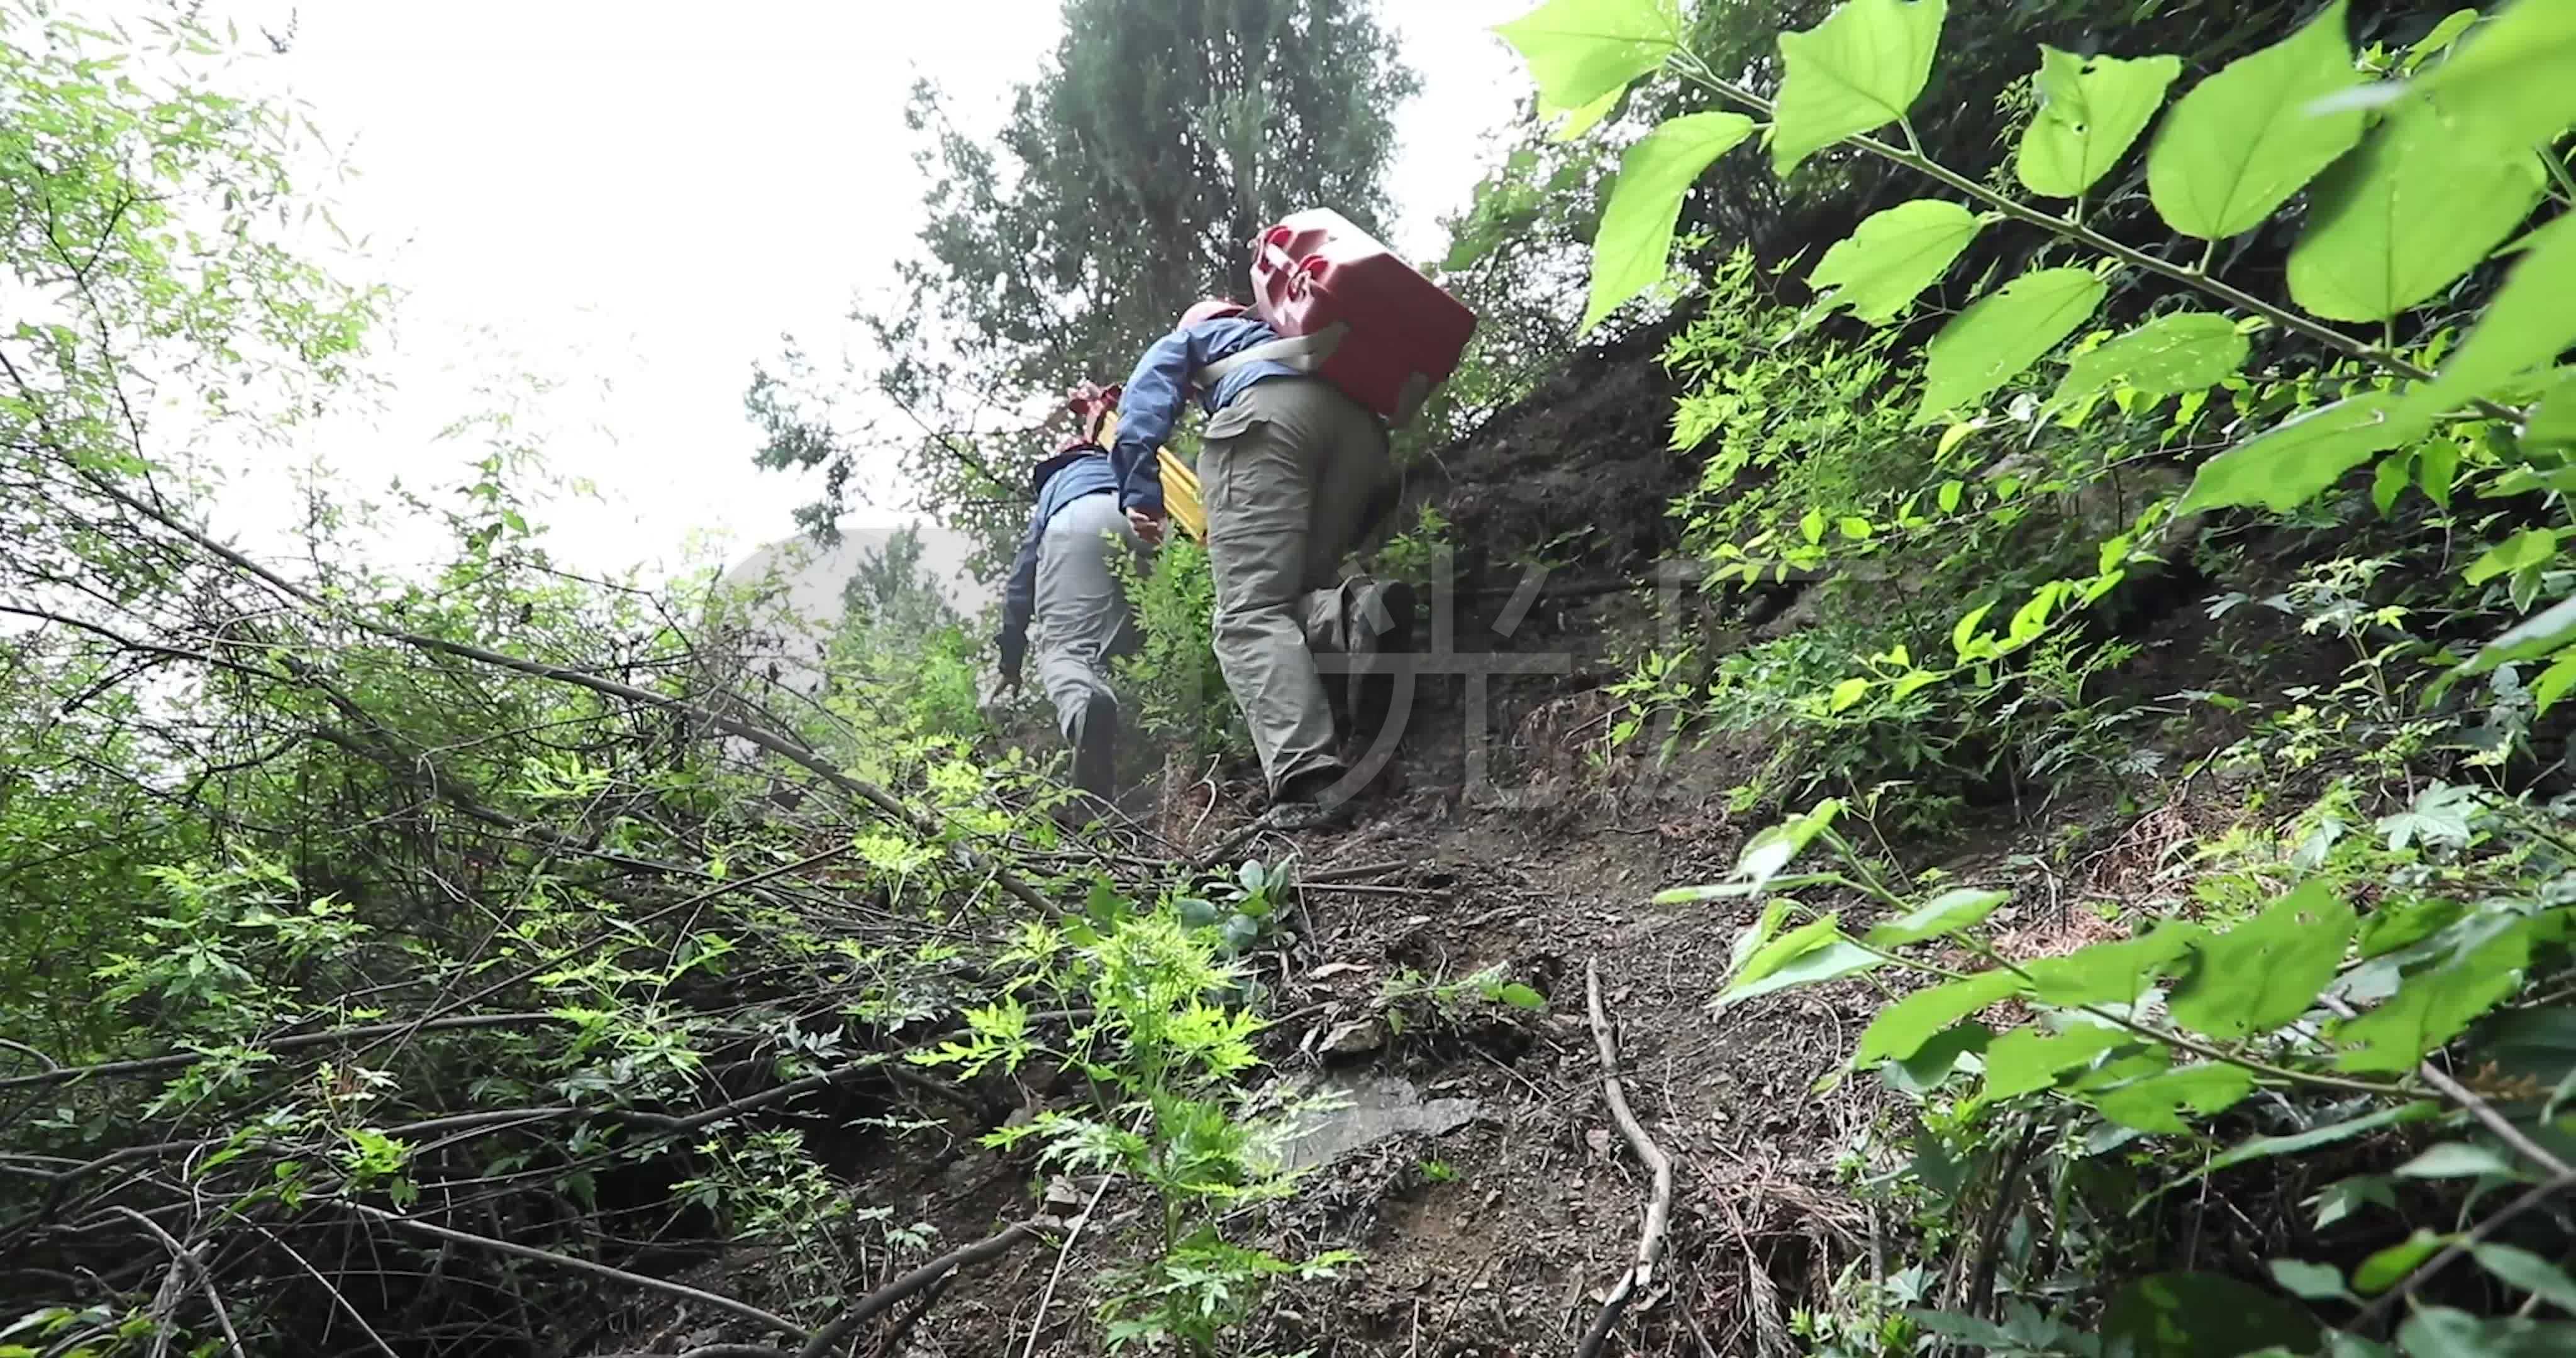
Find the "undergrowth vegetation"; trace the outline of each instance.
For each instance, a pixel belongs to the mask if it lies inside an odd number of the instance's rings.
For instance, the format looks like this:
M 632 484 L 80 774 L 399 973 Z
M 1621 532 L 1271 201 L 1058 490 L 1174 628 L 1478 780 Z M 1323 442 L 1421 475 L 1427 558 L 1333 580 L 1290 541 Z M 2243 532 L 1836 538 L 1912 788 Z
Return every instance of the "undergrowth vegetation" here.
M 1678 82 L 1681 110 L 1627 144 L 1596 238 L 1588 324 L 1657 283 L 1693 181 L 1757 132 L 1776 173 L 1864 165 L 1917 193 L 1773 269 L 1742 250 L 1712 266 L 1663 359 L 1682 385 L 1672 442 L 1700 471 L 1670 510 L 1705 590 L 1798 609 L 1793 627 L 1716 624 L 1638 658 L 1608 743 L 1677 749 L 1731 730 L 1771 741 L 1736 809 L 1785 811 L 1724 883 L 1669 893 L 1673 903 L 1755 898 L 1715 1011 L 1785 988 L 1861 978 L 1881 1000 L 1850 1061 L 1899 1090 L 1909 1111 L 1851 1152 L 1852 1185 L 1903 1225 L 1905 1247 L 1854 1269 L 1799 1325 L 1817 1351 L 1876 1355 L 1943 1345 L 2006 1354 L 2527 1354 L 2576 1348 L 2568 1023 L 2569 800 L 2555 705 L 2576 678 L 2564 508 L 2576 272 L 2563 72 L 2576 38 L 2568 7 L 2537 2 L 2371 25 L 2386 40 L 2356 52 L 2345 0 L 2313 7 L 2194 83 L 2143 27 L 2088 55 L 2041 46 L 2032 77 L 2003 98 L 2027 119 L 1990 164 L 1935 159 L 1909 118 L 1962 17 L 1939 0 L 1853 0 L 1778 42 L 1778 84 L 1716 61 L 1670 2 L 1555 0 L 1503 30 L 1529 59 L 1544 106 L 1586 126 L 1649 85 Z M 1925 851 L 2000 805 L 2043 832 L 2013 863 L 2045 896 L 1949 881 Z

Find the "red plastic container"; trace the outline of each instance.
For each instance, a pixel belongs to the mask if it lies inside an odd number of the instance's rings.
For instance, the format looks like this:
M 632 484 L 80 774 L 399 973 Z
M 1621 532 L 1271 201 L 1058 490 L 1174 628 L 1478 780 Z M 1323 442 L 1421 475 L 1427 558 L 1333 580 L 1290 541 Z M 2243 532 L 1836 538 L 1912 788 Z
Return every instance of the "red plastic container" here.
M 1348 395 L 1399 426 L 1410 421 L 1431 390 L 1451 375 L 1478 320 L 1470 310 L 1342 216 L 1324 208 L 1295 213 L 1261 234 L 1250 274 L 1256 315 L 1284 336 L 1303 336 L 1345 323 L 1347 330 L 1316 372 Z

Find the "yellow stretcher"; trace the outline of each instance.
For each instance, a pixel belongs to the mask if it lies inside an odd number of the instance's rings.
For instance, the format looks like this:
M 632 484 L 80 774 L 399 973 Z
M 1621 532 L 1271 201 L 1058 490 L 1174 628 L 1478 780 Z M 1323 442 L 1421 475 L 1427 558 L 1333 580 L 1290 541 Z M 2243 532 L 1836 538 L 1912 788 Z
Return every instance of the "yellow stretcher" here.
M 1205 543 L 1205 521 L 1198 479 L 1194 470 L 1169 449 L 1157 450 L 1166 510 L 1169 518 L 1193 539 Z M 1118 416 L 1113 412 L 1105 417 L 1095 439 L 1104 447 L 1114 446 Z

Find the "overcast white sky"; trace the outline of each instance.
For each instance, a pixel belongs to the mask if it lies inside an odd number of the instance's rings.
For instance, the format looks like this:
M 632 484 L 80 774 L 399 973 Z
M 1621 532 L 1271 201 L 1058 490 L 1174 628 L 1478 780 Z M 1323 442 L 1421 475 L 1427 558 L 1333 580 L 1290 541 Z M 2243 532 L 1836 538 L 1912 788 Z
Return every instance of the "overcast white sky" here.
M 943 83 L 966 113 L 998 126 L 1006 86 L 1029 76 L 1058 38 L 1057 0 L 957 0 L 944 4 L 747 0 L 723 7 L 586 0 L 448 0 L 435 6 L 302 0 L 289 56 L 259 66 L 301 99 L 363 174 L 333 191 L 344 227 L 371 239 L 364 273 L 404 290 L 395 323 L 377 337 L 378 369 L 392 384 L 380 411 L 319 426 L 300 455 L 270 451 L 219 500 L 226 526 L 255 535 L 292 503 L 273 480 L 287 465 L 318 457 L 352 485 L 451 483 L 480 448 L 431 442 L 442 425 L 492 404 L 476 390 L 530 371 L 560 383 L 522 413 L 558 473 L 595 482 L 607 503 L 560 503 L 547 512 L 556 552 L 591 569 L 677 565 L 684 547 L 734 556 L 793 531 L 787 514 L 809 488 L 749 466 L 755 436 L 739 405 L 751 362 L 775 354 L 781 332 L 835 336 L 854 287 L 882 282 L 911 245 L 920 191 L 899 109 L 916 72 Z M 1387 0 L 1382 6 L 1425 90 L 1399 113 L 1398 247 L 1420 258 L 1438 250 L 1437 216 L 1464 206 L 1483 163 L 1483 133 L 1507 120 L 1528 82 L 1515 57 L 1486 30 L 1535 0 Z M 284 31 L 284 0 L 216 0 L 209 18 Z

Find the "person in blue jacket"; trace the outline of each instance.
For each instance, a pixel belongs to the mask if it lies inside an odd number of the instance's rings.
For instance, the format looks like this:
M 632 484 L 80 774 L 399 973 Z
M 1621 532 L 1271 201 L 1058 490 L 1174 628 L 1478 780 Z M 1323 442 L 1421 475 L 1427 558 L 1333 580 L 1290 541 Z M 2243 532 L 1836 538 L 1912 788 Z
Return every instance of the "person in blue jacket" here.
M 1275 809 L 1274 824 L 1322 824 L 1347 805 L 1346 765 L 1337 753 L 1333 707 L 1315 657 L 1321 651 L 1355 658 L 1335 668 L 1370 680 L 1353 704 L 1354 724 L 1364 735 L 1387 714 L 1366 711 L 1370 695 L 1385 700 L 1384 658 L 1407 650 L 1413 603 L 1409 585 L 1337 578 L 1340 565 L 1392 502 L 1394 480 L 1386 427 L 1372 412 L 1297 365 L 1315 357 L 1311 339 L 1282 337 L 1238 303 L 1212 298 L 1185 311 L 1177 328 L 1150 346 L 1123 387 L 1120 425 L 1110 452 L 1121 508 L 1143 542 L 1159 543 L 1166 515 L 1157 456 L 1192 396 L 1208 415 L 1198 469 L 1216 603 L 1212 641 L 1227 684 L 1245 717 Z
M 1079 789 L 1106 803 L 1113 796 L 1119 715 L 1108 663 L 1138 644 L 1131 607 L 1110 562 L 1121 552 L 1140 557 L 1146 547 L 1120 509 L 1116 475 L 1106 448 L 1077 436 L 1033 469 L 1032 488 L 1036 504 L 1006 587 L 999 643 L 1001 674 L 1007 689 L 1019 689 L 1032 621 L 1037 631 L 1037 681 L 1055 708 L 1060 731 L 1073 750 L 1073 781 Z

